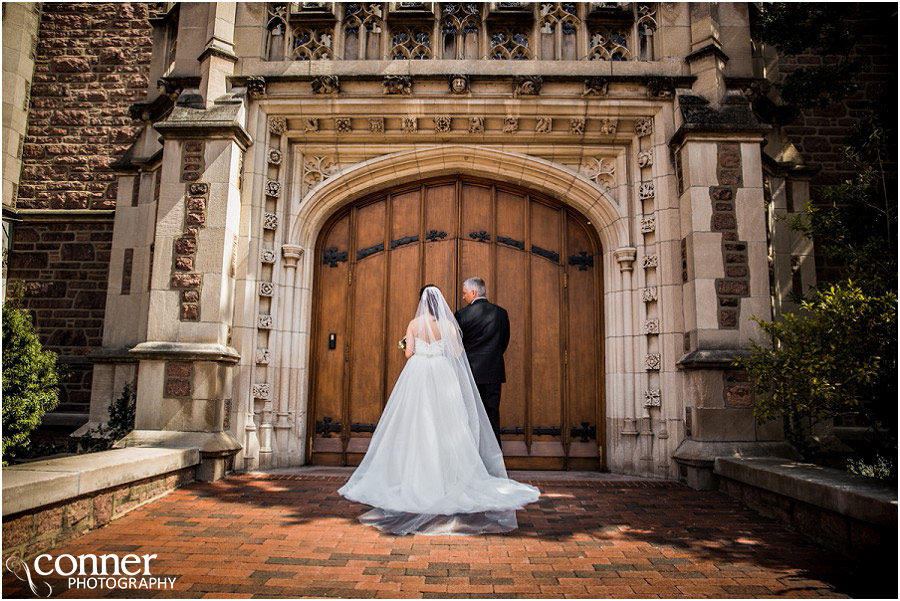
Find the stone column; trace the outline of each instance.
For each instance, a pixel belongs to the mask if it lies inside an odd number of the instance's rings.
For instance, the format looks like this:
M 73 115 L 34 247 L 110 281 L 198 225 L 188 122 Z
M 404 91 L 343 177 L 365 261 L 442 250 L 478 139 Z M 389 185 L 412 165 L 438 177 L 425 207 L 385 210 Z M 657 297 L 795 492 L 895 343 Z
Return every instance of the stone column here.
M 743 94 L 729 91 L 717 111 L 701 95 L 685 94 L 678 97 L 681 126 L 670 141 L 675 157 L 682 225 L 681 256 L 684 307 L 684 354 L 677 364 L 683 371 L 686 435 L 674 456 L 690 486 L 701 489 L 714 488 L 713 465 L 716 456 L 791 455 L 793 450 L 783 442 L 780 420 L 758 425 L 753 417 L 751 388 L 747 376 L 731 365 L 735 358 L 747 353 L 747 345 L 759 334 L 752 317 L 771 319 L 766 231 L 760 145 L 766 128 L 757 123 Z

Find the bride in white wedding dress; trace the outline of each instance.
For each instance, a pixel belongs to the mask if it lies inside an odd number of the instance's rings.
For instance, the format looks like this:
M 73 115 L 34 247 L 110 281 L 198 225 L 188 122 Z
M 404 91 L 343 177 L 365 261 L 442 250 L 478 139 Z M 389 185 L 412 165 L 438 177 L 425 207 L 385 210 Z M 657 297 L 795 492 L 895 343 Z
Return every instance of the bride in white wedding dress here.
M 408 360 L 395 385 L 371 439 L 366 455 L 348 481 L 337 493 L 348 499 L 374 507 L 359 517 L 361 522 L 394 534 L 472 534 L 506 532 L 517 528 L 515 510 L 538 500 L 540 492 L 537 488 L 508 478 L 500 449 L 476 387 L 466 355 L 459 327 L 439 288 L 427 285 L 422 291 L 415 318 L 409 323 L 406 334 Z

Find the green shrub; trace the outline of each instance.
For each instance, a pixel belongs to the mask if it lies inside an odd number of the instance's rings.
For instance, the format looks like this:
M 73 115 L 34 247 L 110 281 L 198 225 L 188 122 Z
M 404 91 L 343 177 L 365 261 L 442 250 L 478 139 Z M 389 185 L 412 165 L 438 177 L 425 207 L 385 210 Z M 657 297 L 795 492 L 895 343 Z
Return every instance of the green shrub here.
M 43 350 L 35 331 L 29 313 L 21 308 L 22 289 L 20 285 L 11 297 L 4 302 L 2 317 L 3 367 L 2 390 L 3 394 L 2 411 L 2 449 L 3 465 L 7 465 L 7 460 L 26 452 L 30 444 L 30 434 L 41 422 L 42 416 L 56 407 L 59 401 L 58 390 L 60 375 L 56 364 L 57 356 L 55 352 Z

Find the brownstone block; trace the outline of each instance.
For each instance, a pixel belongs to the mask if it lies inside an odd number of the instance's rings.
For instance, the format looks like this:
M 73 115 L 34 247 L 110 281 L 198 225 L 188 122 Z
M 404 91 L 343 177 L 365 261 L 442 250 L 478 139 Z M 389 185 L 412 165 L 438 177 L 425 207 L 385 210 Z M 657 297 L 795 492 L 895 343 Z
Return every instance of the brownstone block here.
M 31 539 L 33 535 L 33 531 L 34 515 L 24 515 L 24 516 L 3 522 L 3 543 L 5 547 L 11 547 L 18 546 L 25 543 Z
M 165 391 L 164 396 L 168 398 L 172 398 L 189 397 L 191 394 L 191 383 L 189 380 L 171 379 L 167 379 L 165 385 Z
M 167 362 L 166 367 L 166 375 L 170 377 L 183 378 L 188 378 L 192 377 L 193 371 L 193 364 L 190 362 Z
M 199 274 L 174 274 L 171 279 L 171 288 L 192 288 L 200 286 L 202 282 L 202 276 Z

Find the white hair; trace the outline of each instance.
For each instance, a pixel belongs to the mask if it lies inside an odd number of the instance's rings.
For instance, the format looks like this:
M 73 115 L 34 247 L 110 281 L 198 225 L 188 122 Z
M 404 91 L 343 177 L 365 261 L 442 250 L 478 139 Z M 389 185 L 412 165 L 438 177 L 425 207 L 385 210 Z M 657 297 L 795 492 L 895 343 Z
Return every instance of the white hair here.
M 478 297 L 482 297 L 486 295 L 486 288 L 485 283 L 483 279 L 479 277 L 472 277 L 465 280 L 463 287 L 474 291 Z

